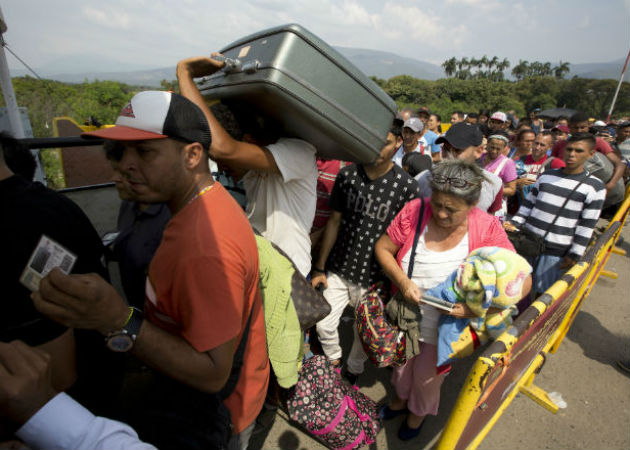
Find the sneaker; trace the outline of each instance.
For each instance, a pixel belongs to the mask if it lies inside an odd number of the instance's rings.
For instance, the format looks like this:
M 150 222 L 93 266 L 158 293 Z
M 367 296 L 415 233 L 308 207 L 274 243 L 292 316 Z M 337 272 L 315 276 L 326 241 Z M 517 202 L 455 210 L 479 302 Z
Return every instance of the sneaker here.
M 622 360 L 616 362 L 619 367 L 620 368 L 627 373 L 630 373 L 630 361 L 620 361 Z
M 405 441 L 410 440 L 416 437 L 420 434 L 422 428 L 426 420 L 423 420 L 419 427 L 415 428 L 408 427 L 407 420 L 403 420 L 398 432 L 398 437 L 401 441 Z
M 396 410 L 390 408 L 389 405 L 383 405 L 379 410 L 379 415 L 381 419 L 386 420 L 390 420 L 400 415 L 407 414 L 409 409 L 405 408 Z
M 356 386 L 358 381 L 359 375 L 353 373 L 346 369 L 342 373 L 342 375 L 351 385 Z

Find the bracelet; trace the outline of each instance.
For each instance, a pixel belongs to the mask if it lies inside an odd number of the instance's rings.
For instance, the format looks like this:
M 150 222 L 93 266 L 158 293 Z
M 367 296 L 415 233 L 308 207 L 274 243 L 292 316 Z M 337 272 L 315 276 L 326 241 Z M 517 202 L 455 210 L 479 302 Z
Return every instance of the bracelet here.
M 316 267 L 312 267 L 311 270 L 311 272 L 316 272 L 324 274 L 326 273 L 325 270 L 320 269 Z
M 123 328 L 127 326 L 133 314 L 134 309 L 132 308 L 134 307 L 129 307 L 129 314 L 122 327 Z

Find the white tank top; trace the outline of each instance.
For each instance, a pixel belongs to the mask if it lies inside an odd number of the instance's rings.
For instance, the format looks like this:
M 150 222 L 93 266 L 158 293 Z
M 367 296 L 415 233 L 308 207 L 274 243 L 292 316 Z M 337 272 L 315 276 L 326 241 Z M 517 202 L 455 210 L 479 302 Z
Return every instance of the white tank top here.
M 468 234 L 467 232 L 457 245 L 451 249 L 440 252 L 427 249 L 424 237 L 429 225 L 426 225 L 420 237 L 414 259 L 414 267 L 411 279 L 421 290 L 425 291 L 434 287 L 443 282 L 459 265 L 469 255 Z M 421 303 L 420 307 L 422 315 L 420 340 L 429 344 L 437 345 L 437 328 L 440 312 L 432 306 Z M 402 259 L 401 263 L 403 271 L 407 274 L 411 249 Z

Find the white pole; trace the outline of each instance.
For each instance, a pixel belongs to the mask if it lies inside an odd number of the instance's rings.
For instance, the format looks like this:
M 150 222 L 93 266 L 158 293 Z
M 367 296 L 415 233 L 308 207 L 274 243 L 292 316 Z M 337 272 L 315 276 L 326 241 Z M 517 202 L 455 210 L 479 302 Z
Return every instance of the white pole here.
M 625 62 L 624 66 L 622 70 L 621 76 L 614 95 L 608 114 L 606 122 L 610 122 L 610 119 L 620 90 L 630 57 L 630 50 L 629 52 Z
M 5 101 L 8 115 L 9 123 L 11 127 L 12 133 L 15 138 L 25 138 L 25 135 L 20 113 L 12 84 L 9 70 L 4 48 L 4 39 L 2 34 L 8 30 L 0 7 L 0 84 Z

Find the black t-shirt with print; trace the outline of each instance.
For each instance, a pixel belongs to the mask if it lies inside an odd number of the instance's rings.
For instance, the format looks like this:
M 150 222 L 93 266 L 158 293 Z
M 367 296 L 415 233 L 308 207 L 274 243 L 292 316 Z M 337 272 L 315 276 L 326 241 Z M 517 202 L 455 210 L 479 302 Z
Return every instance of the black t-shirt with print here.
M 338 173 L 329 202 L 331 209 L 340 212 L 342 216 L 338 235 L 327 261 L 326 269 L 338 274 L 346 280 L 364 287 L 367 287 L 382 278 L 382 272 L 374 255 L 374 245 L 398 213 L 408 201 L 420 197 L 418 183 L 396 164 L 385 175 L 373 180 L 368 177 L 362 165 L 354 164 L 344 168 Z

